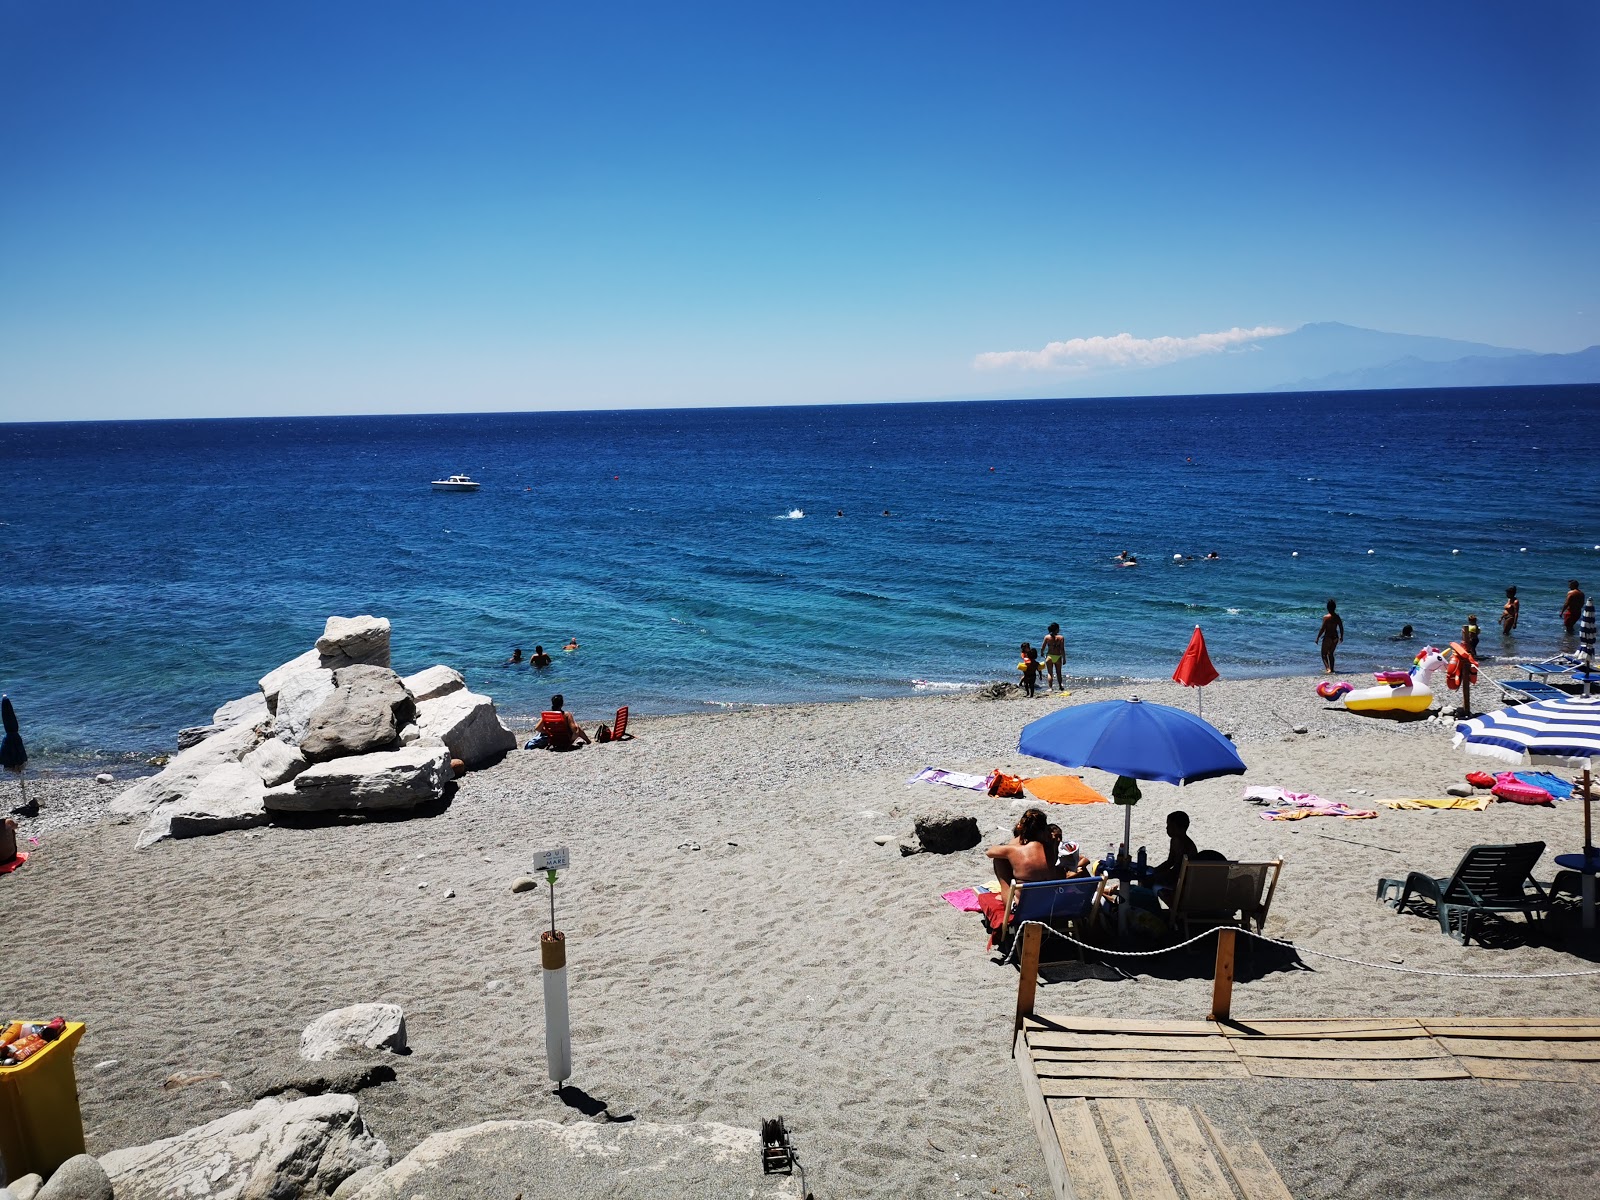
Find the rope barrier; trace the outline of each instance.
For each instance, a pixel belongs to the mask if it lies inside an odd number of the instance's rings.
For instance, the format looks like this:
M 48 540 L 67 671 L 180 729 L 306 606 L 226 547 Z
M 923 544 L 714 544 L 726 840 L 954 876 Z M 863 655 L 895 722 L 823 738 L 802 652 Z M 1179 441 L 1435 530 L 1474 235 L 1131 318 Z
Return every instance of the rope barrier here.
M 1557 972 L 1525 973 L 1483 973 L 1437 970 L 1409 967 L 1398 964 L 1373 962 L 1303 947 L 1282 939 L 1273 938 L 1252 930 L 1241 928 L 1237 931 L 1263 942 L 1291 950 L 1298 955 L 1308 955 L 1359 966 L 1399 973 L 1438 977 L 1490 980 L 1542 980 L 1600 975 L 1600 969 Z M 1116 951 L 1093 945 L 1042 922 L 1029 920 L 1018 923 L 1013 928 L 1018 931 L 1030 925 L 1034 925 L 1081 948 L 1102 956 L 1125 957 L 1154 957 L 1184 949 L 1218 932 L 1215 928 L 1168 947 L 1150 951 Z M 1013 962 L 1022 939 L 1015 935 L 1001 965 Z

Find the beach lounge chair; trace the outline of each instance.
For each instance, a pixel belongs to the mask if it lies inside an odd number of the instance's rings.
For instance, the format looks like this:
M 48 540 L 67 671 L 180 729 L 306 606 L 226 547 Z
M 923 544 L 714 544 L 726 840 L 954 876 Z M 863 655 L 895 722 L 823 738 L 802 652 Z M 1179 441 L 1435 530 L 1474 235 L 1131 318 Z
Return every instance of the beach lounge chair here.
M 1210 861 L 1190 858 L 1184 862 L 1169 902 L 1169 919 L 1173 928 L 1187 937 L 1197 926 L 1208 928 L 1229 925 L 1261 930 L 1268 915 L 1283 861 L 1255 862 Z
M 1569 693 L 1550 683 L 1531 680 L 1518 682 L 1497 680 L 1493 681 L 1503 696 L 1514 704 L 1553 699 L 1566 699 L 1570 697 Z
M 1082 938 L 1098 914 L 1105 881 L 1100 876 L 1062 880 L 1049 880 L 1002 885 L 1003 916 L 989 943 L 1008 953 L 1015 932 L 1023 922 L 1035 921 Z
M 538 730 L 549 738 L 549 749 L 560 751 L 570 750 L 575 742 L 569 718 L 564 711 L 547 710 L 542 712 Z
M 1433 877 L 1413 870 L 1404 880 L 1380 879 L 1376 897 L 1400 912 L 1416 898 L 1435 904 L 1442 932 L 1465 945 L 1471 937 L 1479 914 L 1521 912 L 1530 923 L 1548 911 L 1548 897 L 1543 886 L 1532 878 L 1531 871 L 1546 847 L 1542 841 L 1515 844 L 1477 845 L 1470 847 L 1451 877 Z
M 629 713 L 629 707 L 625 705 L 617 709 L 611 732 L 611 740 L 616 741 L 628 739 L 633 736 L 627 732 Z

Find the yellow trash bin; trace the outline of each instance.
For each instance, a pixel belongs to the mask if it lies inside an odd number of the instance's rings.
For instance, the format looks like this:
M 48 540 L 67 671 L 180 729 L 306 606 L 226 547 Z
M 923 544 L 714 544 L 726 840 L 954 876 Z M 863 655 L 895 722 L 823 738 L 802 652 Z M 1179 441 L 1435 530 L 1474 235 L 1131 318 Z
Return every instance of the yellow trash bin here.
M 74 1070 L 74 1053 L 86 1027 L 82 1022 L 68 1022 L 61 1036 L 20 1064 L 0 1067 L 0 1154 L 4 1160 L 6 1179 L 13 1180 L 33 1172 L 47 1178 L 65 1160 L 86 1151 Z

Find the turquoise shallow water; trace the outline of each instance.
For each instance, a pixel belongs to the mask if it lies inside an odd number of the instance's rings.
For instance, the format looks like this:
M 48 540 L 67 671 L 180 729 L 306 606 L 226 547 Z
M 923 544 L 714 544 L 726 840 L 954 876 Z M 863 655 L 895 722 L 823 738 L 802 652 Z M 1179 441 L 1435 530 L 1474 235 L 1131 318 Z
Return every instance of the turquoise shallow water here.
M 1336 595 L 1350 635 L 1339 665 L 1353 673 L 1401 662 L 1412 652 L 1387 640 L 1405 622 L 1424 640 L 1450 641 L 1470 610 L 1481 618 L 1485 653 L 1529 657 L 1562 645 L 1557 612 L 1569 576 L 1600 584 L 1600 512 L 1580 454 L 1600 419 L 1600 387 L 604 413 L 0 425 L 8 485 L 0 507 L 0 685 L 14 697 L 35 760 L 83 764 L 149 753 L 312 643 L 328 613 L 378 612 L 394 621 L 396 668 L 455 664 L 514 717 L 534 712 L 559 689 L 588 720 L 624 701 L 643 713 L 894 694 L 1013 676 L 1017 644 L 1059 620 L 1067 638 L 1069 675 L 1167 676 L 1197 622 L 1225 675 L 1316 670 L 1315 631 L 1324 600 Z M 1523 627 L 1509 644 L 1494 629 L 1504 587 L 1515 582 L 1523 598 Z M 540 642 L 557 657 L 548 672 L 500 666 L 512 648 Z M 460 470 L 483 480 L 476 494 L 433 493 L 427 481 Z M 1142 559 L 1136 570 L 1114 564 L 1122 548 Z

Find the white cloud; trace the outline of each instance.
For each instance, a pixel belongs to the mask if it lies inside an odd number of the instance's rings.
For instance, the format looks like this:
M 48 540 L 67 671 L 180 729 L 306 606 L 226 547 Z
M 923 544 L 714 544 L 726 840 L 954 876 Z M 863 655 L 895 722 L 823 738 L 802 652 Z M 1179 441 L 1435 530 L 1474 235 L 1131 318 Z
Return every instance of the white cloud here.
M 1216 353 L 1289 332 L 1283 328 L 1260 326 L 1247 330 L 1236 327 L 1226 331 L 1182 337 L 1137 338 L 1128 333 L 1051 342 L 1040 350 L 991 351 L 977 354 L 972 365 L 979 370 L 1054 370 L 1081 373 L 1097 369 L 1155 366 L 1195 356 Z

